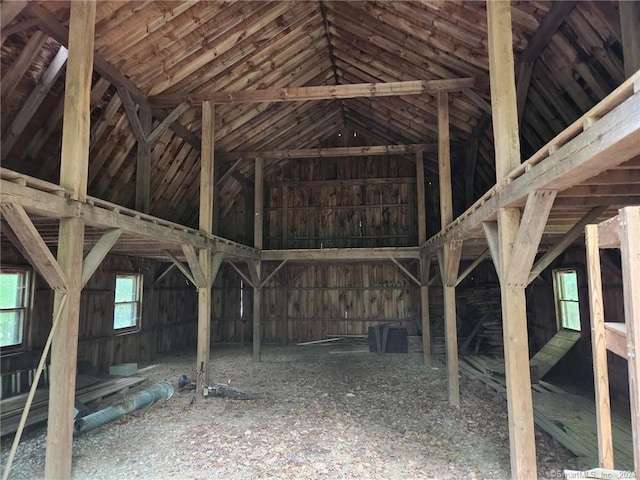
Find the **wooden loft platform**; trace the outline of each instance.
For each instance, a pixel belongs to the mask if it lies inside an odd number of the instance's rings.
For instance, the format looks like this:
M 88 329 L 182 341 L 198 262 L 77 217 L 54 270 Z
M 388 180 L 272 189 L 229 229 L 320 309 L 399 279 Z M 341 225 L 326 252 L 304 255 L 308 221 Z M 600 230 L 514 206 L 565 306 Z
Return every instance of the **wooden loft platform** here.
M 499 209 L 505 207 L 526 208 L 536 192 L 545 191 L 556 192 L 542 236 L 541 249 L 551 248 L 564 239 L 569 232 L 576 233 L 574 240 L 584 231 L 584 224 L 615 215 L 618 207 L 640 203 L 640 72 L 637 72 L 608 96 L 557 136 L 487 192 L 460 216 L 423 244 L 426 255 L 433 255 L 444 245 L 452 241 L 463 240 L 462 258 L 475 258 L 488 246 L 484 231 L 488 223 L 495 221 Z
M 70 198 L 70 193 L 60 186 L 2 168 L 0 168 L 0 199 L 2 204 L 12 204 L 21 206 L 29 215 L 34 225 L 48 246 L 57 245 L 58 239 L 58 224 L 60 218 L 76 217 L 85 220 L 85 247 L 91 247 L 101 237 L 105 230 L 120 229 L 122 233 L 110 251 L 114 253 L 163 260 L 168 260 L 167 251 L 177 258 L 184 259 L 182 245 L 188 245 L 198 249 L 208 248 L 215 252 L 223 252 L 226 256 L 244 259 L 259 259 L 260 255 L 259 250 L 198 230 L 187 227 L 89 196 L 84 203 Z

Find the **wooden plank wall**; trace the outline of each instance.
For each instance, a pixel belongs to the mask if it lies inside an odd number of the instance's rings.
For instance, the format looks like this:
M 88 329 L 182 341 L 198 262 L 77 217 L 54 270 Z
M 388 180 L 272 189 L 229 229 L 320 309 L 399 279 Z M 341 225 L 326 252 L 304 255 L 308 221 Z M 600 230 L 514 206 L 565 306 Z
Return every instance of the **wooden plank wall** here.
M 266 214 L 265 237 L 265 248 L 312 248 L 406 246 L 417 245 L 415 193 L 415 165 L 411 159 L 395 156 L 379 157 L 330 158 L 291 160 L 268 170 L 265 179 Z M 283 204 L 283 189 L 287 189 L 287 204 Z
M 391 264 L 350 265 L 346 264 L 317 264 L 304 267 L 293 267 L 290 271 L 296 271 L 294 282 L 288 287 L 287 310 L 287 341 L 301 341 L 322 339 L 332 335 L 355 335 L 366 334 L 368 327 L 384 322 L 399 321 L 409 329 L 409 334 L 416 334 L 418 322 L 417 301 L 418 290 Z M 263 342 L 280 342 L 284 319 L 282 305 L 284 293 L 276 281 L 270 281 L 264 291 L 264 319 Z
M 112 364 L 127 362 L 148 362 L 161 353 L 182 349 L 195 345 L 197 296 L 194 288 L 179 273 L 171 272 L 155 288 L 151 287 L 156 269 L 161 268 L 158 264 L 133 258 L 109 256 L 103 263 L 82 291 L 79 334 L 78 361 L 98 368 L 104 372 Z M 26 326 L 24 348 L 14 352 L 3 352 L 1 365 L 3 373 L 29 369 L 35 366 L 50 329 L 53 297 L 52 291 L 36 273 L 34 283 L 33 307 Z M 115 286 L 115 274 L 120 273 L 134 273 L 143 272 L 144 282 L 141 331 L 135 333 L 115 335 L 112 329 Z M 2 244 L 3 265 L 29 265 L 12 247 Z

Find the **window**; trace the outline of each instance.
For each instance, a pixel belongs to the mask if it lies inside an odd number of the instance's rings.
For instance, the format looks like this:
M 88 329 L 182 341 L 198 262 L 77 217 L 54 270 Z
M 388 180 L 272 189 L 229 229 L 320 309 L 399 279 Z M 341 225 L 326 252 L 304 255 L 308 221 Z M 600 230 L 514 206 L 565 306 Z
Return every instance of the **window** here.
M 23 333 L 25 320 L 30 299 L 30 273 L 28 269 L 20 268 L 3 268 L 0 271 L 0 347 L 7 347 L 21 345 L 23 340 Z
M 578 279 L 576 270 L 572 269 L 553 270 L 554 291 L 556 307 L 556 314 L 559 327 L 577 331 L 581 331 L 578 291 Z
M 116 276 L 114 315 L 113 330 L 131 329 L 135 329 L 139 327 L 141 307 L 142 279 L 142 274 L 125 274 Z

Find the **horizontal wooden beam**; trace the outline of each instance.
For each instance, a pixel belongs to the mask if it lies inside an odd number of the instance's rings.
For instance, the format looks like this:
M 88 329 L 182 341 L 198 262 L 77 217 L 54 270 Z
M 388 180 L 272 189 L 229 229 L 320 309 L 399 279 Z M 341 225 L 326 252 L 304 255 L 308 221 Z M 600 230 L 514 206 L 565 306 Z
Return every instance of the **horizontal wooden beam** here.
M 437 151 L 437 143 L 430 143 L 426 144 L 388 145 L 324 148 L 296 149 L 279 150 L 271 151 L 235 152 L 221 153 L 220 156 L 226 160 L 233 160 L 243 158 L 281 159 L 286 158 L 300 159 L 305 158 L 328 158 L 366 156 L 379 156 L 390 155 L 413 154 L 420 150 L 424 152 L 433 152 Z
M 417 247 L 381 247 L 377 248 L 339 248 L 286 250 L 262 250 L 262 261 L 278 260 L 301 261 L 317 260 L 320 261 L 361 261 L 399 259 L 420 259 L 420 249 Z
M 477 87 L 479 82 L 474 78 L 460 78 L 456 79 L 406 81 L 383 83 L 372 83 L 341 85 L 328 85 L 304 87 L 297 87 L 263 90 L 227 91 L 189 95 L 161 95 L 149 97 L 150 104 L 157 106 L 175 106 L 183 102 L 197 105 L 205 101 L 212 101 L 217 104 L 228 103 L 254 103 L 296 101 L 324 100 L 367 97 L 379 97 L 409 95 L 432 93 L 442 90 L 458 90 Z
M 154 240 L 179 245 L 188 244 L 198 248 L 210 248 L 215 252 L 223 252 L 231 257 L 256 259 L 260 258 L 259 250 L 183 226 L 96 199 L 88 197 L 86 202 L 66 198 L 64 191 L 60 186 L 32 179 L 39 184 L 46 184 L 37 189 L 27 185 L 21 185 L 2 178 L 0 182 L 0 203 L 13 203 L 23 206 L 26 211 L 50 218 L 66 218 L 73 217 L 82 218 L 87 225 L 104 229 L 114 228 L 121 229 L 125 233 L 150 239 L 151 249 Z M 0 168 L 3 177 L 10 176 L 13 172 Z M 46 187 L 51 191 L 42 191 Z

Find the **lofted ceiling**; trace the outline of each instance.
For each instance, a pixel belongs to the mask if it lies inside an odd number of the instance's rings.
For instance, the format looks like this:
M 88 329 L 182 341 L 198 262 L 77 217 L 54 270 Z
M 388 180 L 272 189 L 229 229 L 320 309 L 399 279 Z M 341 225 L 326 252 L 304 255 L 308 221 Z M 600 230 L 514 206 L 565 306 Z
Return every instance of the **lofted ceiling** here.
M 88 194 L 131 207 L 135 197 L 136 138 L 127 118 L 121 97 L 107 72 L 117 72 L 143 96 L 211 94 L 222 91 L 238 91 L 289 87 L 476 77 L 478 88 L 450 93 L 450 119 L 457 203 L 476 198 L 494 183 L 492 129 L 490 124 L 486 14 L 485 2 L 433 1 L 356 2 L 336 1 L 265 2 L 223 1 L 181 2 L 157 1 L 101 1 L 97 3 L 95 48 L 97 56 L 92 89 L 92 126 Z M 618 2 L 571 2 L 563 7 L 548 1 L 512 1 L 514 51 L 518 65 L 530 66 L 530 82 L 526 87 L 521 125 L 523 159 L 529 156 L 624 80 Z M 418 95 L 297 102 L 224 104 L 215 106 L 215 151 L 223 161 L 226 153 L 335 145 L 431 143 L 437 140 L 437 108 L 434 96 L 426 93 Z M 69 1 L 32 2 L 2 30 L 2 166 L 54 182 L 58 179 L 64 87 L 65 31 L 69 14 Z M 182 127 L 165 130 L 152 145 L 151 214 L 174 221 L 193 225 L 198 204 L 200 108 L 193 104 L 177 117 Z M 242 188 L 230 174 L 221 185 L 221 202 L 229 207 L 238 197 Z M 249 157 L 240 163 L 237 172 L 250 177 L 254 167 Z M 154 110 L 154 126 L 172 109 Z M 545 39 L 545 30 L 552 15 L 558 24 Z M 477 160 L 469 146 L 478 144 Z

